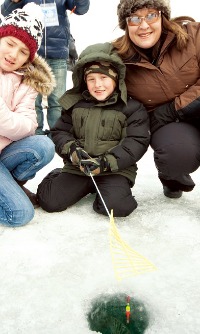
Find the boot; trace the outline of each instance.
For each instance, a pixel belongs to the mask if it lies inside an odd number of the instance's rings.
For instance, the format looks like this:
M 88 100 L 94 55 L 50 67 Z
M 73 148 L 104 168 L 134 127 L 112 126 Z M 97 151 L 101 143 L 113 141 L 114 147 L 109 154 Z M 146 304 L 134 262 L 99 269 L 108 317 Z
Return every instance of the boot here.
M 170 180 L 164 179 L 159 176 L 160 181 L 162 182 L 164 195 L 167 197 L 172 198 L 179 198 L 182 196 L 183 190 L 184 192 L 188 192 L 192 191 L 195 185 L 190 175 L 185 175 L 184 179 L 185 183 L 185 184 L 179 182 L 175 180 Z
M 180 190 L 176 190 L 168 188 L 170 187 L 164 186 L 163 187 L 163 191 L 165 196 L 169 198 L 180 198 L 182 195 L 182 191 Z
M 25 193 L 31 202 L 34 207 L 34 208 L 38 208 L 40 206 L 38 200 L 37 195 L 32 192 L 25 187 L 24 188 L 24 184 L 28 181 L 22 181 L 15 179 L 15 180 L 17 183 Z

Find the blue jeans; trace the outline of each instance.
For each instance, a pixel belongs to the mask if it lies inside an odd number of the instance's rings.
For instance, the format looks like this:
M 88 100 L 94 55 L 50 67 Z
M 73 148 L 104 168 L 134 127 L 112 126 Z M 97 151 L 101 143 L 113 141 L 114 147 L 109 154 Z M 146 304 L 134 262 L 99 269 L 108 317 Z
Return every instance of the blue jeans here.
M 34 207 L 24 192 L 14 179 L 25 181 L 34 178 L 35 174 L 52 160 L 54 156 L 55 150 L 53 142 L 47 136 L 38 136 L 34 135 L 12 143 L 2 150 L 0 157 L 0 177 L 1 175 L 0 184 L 0 223 L 11 227 L 15 227 L 27 224 L 34 216 Z
M 59 98 L 65 93 L 66 89 L 67 64 L 66 59 L 46 59 L 47 62 L 51 68 L 55 76 L 56 82 L 56 86 L 52 93 L 47 97 L 48 106 L 47 109 L 47 121 L 49 128 L 53 127 L 59 117 L 60 117 L 61 113 L 61 109 L 62 109 L 58 101 Z M 42 105 L 42 96 L 43 95 L 39 94 L 36 99 L 36 105 L 35 103 L 36 108 L 37 116 L 38 127 L 36 131 L 36 134 L 45 134 L 44 127 L 44 117 Z

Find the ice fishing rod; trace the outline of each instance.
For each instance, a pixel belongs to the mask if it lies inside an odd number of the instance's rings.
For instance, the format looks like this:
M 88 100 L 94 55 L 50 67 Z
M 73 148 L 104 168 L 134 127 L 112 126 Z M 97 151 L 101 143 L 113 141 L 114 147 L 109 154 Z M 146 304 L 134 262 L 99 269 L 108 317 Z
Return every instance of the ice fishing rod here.
M 104 200 L 98 187 L 90 170 L 89 169 L 88 167 L 88 172 L 92 180 L 99 195 L 104 206 L 107 213 L 109 217 L 110 219 L 111 217 L 111 216 L 107 207 Z

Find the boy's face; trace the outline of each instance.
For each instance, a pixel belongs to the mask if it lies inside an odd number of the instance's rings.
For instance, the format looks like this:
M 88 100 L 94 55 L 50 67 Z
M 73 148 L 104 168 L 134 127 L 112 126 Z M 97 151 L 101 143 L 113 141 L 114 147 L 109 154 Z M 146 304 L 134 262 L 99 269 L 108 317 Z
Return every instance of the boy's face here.
M 2 70 L 10 72 L 18 69 L 29 59 L 30 53 L 29 49 L 23 42 L 16 38 L 12 36 L 5 36 L 7 37 L 2 37 L 0 40 L 0 67 Z
M 114 80 L 108 76 L 104 74 L 100 73 L 91 73 L 87 75 L 86 80 L 87 87 L 90 94 L 95 98 L 100 101 L 103 101 L 112 94 L 116 86 L 116 84 Z

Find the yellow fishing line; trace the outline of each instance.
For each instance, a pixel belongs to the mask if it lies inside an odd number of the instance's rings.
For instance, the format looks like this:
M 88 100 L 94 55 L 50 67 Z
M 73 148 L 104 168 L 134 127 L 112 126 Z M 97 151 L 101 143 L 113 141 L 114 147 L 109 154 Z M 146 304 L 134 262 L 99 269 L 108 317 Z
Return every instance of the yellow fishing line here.
M 122 239 L 119 233 L 115 224 L 113 214 L 113 210 L 111 210 L 110 221 L 109 236 L 111 256 L 112 256 L 112 261 L 116 279 L 120 281 L 121 280 L 127 277 L 139 275 L 144 273 L 153 271 L 157 269 L 151 262 L 134 250 L 126 243 Z
M 104 206 L 107 213 L 110 219 L 109 234 L 110 249 L 115 276 L 118 282 L 127 277 L 139 275 L 144 273 L 153 271 L 157 269 L 151 262 L 134 250 L 127 244 L 123 241 L 118 231 L 114 221 L 113 211 L 112 209 L 110 214 L 109 211 L 100 192 L 96 183 L 90 171 L 90 175 Z

